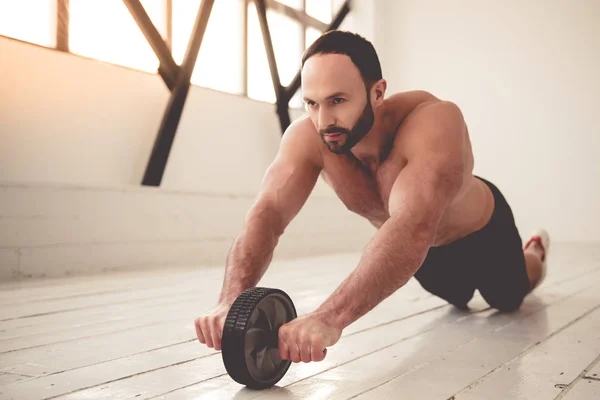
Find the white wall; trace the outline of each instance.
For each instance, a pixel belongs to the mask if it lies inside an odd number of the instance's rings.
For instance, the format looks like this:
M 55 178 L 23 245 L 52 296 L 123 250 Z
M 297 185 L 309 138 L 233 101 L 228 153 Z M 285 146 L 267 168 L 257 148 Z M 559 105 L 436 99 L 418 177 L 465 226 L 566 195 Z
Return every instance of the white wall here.
M 530 230 L 539 226 L 548 228 L 553 239 L 564 241 L 600 241 L 600 152 L 598 112 L 600 84 L 600 4 L 597 0 L 497 1 L 466 0 L 455 2 L 440 0 L 379 0 L 376 16 L 377 38 L 390 91 L 423 89 L 455 102 L 462 108 L 470 128 L 476 159 L 475 172 L 497 184 L 512 205 L 522 236 L 527 236 Z
M 0 54 L 6 54 L 0 66 L 0 74 L 5 77 L 0 84 L 0 131 L 2 135 L 0 181 L 47 182 L 92 185 L 139 185 L 170 94 L 159 76 L 26 44 L 0 37 Z M 192 85 L 164 176 L 163 188 L 217 192 L 254 193 L 264 171 L 276 153 L 281 135 L 278 121 L 273 105 Z M 234 146 L 226 146 L 226 142 L 233 142 Z
M 178 265 L 222 264 L 248 210 L 265 171 L 277 152 L 281 135 L 274 105 L 198 87 L 191 87 L 161 188 L 139 187 L 169 95 L 159 76 L 55 51 L 0 37 L 0 178 L 0 279 L 91 273 L 109 269 L 142 268 Z M 285 257 L 344 251 L 360 252 L 373 233 L 371 225 L 347 211 L 324 182 L 319 181 L 310 199 L 284 235 L 275 255 Z M 374 7 L 369 1 L 357 1 L 353 13 L 341 27 L 363 33 L 371 39 L 374 35 Z M 301 111 L 293 111 L 292 118 L 300 117 Z
M 97 187 L 51 184 L 14 184 L 2 183 L 0 189 L 0 280 L 4 279 L 96 273 L 101 271 L 181 266 L 224 265 L 227 253 L 240 229 L 245 214 L 252 204 L 254 196 L 245 194 L 189 192 L 141 187 Z M 360 252 L 373 231 L 362 220 L 346 211 L 332 196 L 315 196 L 310 198 L 295 220 L 290 224 L 275 251 L 275 257 L 303 256 L 339 252 Z

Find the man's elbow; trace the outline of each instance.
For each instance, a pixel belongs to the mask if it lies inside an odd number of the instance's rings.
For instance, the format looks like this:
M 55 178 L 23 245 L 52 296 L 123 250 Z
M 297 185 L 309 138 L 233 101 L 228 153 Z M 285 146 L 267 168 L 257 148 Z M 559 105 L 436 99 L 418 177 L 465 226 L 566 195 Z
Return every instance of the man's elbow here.
M 393 226 L 400 227 L 402 234 L 407 235 L 411 243 L 411 248 L 422 248 L 426 250 L 432 245 L 435 240 L 438 225 L 441 217 L 441 213 L 437 213 L 431 209 L 424 207 L 411 213 L 394 212 L 390 215 L 390 219 L 386 222 Z
M 415 230 L 414 236 L 414 240 L 418 246 L 428 249 L 435 241 L 440 218 L 426 218 Z
M 463 158 L 457 159 L 447 164 L 446 168 L 441 171 L 437 174 L 435 186 L 438 191 L 445 208 L 447 206 L 452 202 L 463 186 L 464 182 L 466 166 Z

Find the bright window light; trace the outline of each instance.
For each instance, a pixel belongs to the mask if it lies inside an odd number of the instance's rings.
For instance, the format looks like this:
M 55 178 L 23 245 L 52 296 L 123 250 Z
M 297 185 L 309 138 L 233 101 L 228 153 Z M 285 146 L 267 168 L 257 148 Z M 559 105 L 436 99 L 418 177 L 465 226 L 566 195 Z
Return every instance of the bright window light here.
M 6 36 L 36 44 L 49 47 L 56 47 L 56 0 L 0 0 L 0 35 Z
M 301 65 L 303 28 L 300 23 L 286 16 L 271 10 L 267 10 L 267 19 L 275 54 L 279 74 L 282 85 L 286 86 L 290 84 Z M 276 99 L 261 30 L 255 5 L 251 2 L 248 9 L 248 96 L 254 99 L 275 103 Z M 293 106 L 301 105 L 296 99 Z
M 277 0 L 278 2 L 286 5 L 296 9 L 298 10 L 302 10 L 303 8 L 303 0 Z M 324 0 L 326 1 L 328 0 Z
M 306 0 L 306 13 L 314 18 L 327 23 L 331 22 L 332 16 L 332 4 L 330 0 Z
M 247 67 L 248 73 L 248 96 L 254 99 L 268 102 L 275 103 L 276 98 L 272 83 L 269 67 L 262 36 L 256 8 L 254 3 L 250 2 L 248 6 L 248 63 Z
M 191 80 L 192 84 L 236 94 L 242 94 L 244 90 L 243 48 L 244 36 L 243 26 L 244 10 L 244 0 L 216 0 L 213 5 Z M 173 56 L 176 63 L 181 64 L 185 55 L 200 4 L 200 0 L 173 0 Z
M 69 48 L 71 52 L 84 56 L 108 62 L 149 72 L 156 72 L 159 62 L 153 50 L 122 0 L 69 0 L 70 15 L 69 28 Z M 166 12 L 164 0 L 142 0 L 142 4 L 154 24 L 162 35 L 166 37 Z
M 302 99 L 302 95 L 301 88 L 299 88 L 294 95 L 290 100 L 289 105 L 290 108 L 301 109 L 299 108 L 304 108 L 304 103 Z
M 305 49 L 309 47 L 322 33 L 321 31 L 315 28 L 311 27 L 307 27 L 305 35 Z M 290 101 L 290 107 L 300 108 L 304 108 L 304 104 L 302 98 L 301 87 Z
M 290 84 L 293 78 L 301 66 L 301 59 L 303 50 L 302 45 L 302 40 L 304 33 L 301 23 L 284 15 L 267 9 L 267 17 L 280 77 L 282 85 L 286 86 Z
M 347 0 L 332 0 L 332 15 L 335 15 L 340 10 L 342 6 L 346 1 Z
M 317 29 L 312 27 L 308 27 L 306 31 L 306 48 L 307 48 L 317 39 L 322 35 L 321 31 Z

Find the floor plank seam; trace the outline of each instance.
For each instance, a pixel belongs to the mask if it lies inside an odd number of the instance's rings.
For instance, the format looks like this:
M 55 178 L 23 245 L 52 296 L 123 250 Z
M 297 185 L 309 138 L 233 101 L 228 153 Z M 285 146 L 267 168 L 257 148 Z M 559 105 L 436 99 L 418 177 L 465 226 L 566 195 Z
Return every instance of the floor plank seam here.
M 587 380 L 591 380 L 598 381 L 600 382 L 600 377 L 586 376 L 584 376 L 583 379 Z
M 87 308 L 89 307 L 78 307 L 80 308 L 75 308 L 71 309 L 54 311 L 50 312 L 34 314 L 22 316 L 3 319 L 0 320 L 0 322 L 4 322 L 22 319 L 38 317 L 43 316 L 52 315 L 70 311 L 75 311 L 82 310 Z
M 125 332 L 151 326 L 156 325 L 164 324 L 165 322 L 176 323 L 179 321 L 183 321 L 188 318 L 183 318 L 172 319 L 174 320 L 166 319 L 162 320 L 140 325 L 127 328 L 119 329 L 112 331 L 104 332 L 100 334 L 95 334 L 68 339 L 55 341 L 55 342 L 41 344 L 23 348 L 7 350 L 8 351 L 0 351 L 0 355 L 14 352 L 27 350 L 40 347 L 53 345 L 57 344 L 64 343 L 97 337 Z
M 344 335 L 344 337 L 348 337 L 364 332 L 378 328 L 398 322 L 409 319 L 416 316 L 425 314 L 442 308 L 449 307 L 449 304 L 445 304 L 437 306 L 428 309 L 396 319 L 376 325 L 369 327 Z M 482 310 L 476 311 L 481 312 Z
M 67 395 L 69 395 L 85 390 L 91 389 L 100 386 L 120 381 L 160 370 L 188 363 L 205 358 L 214 356 L 217 354 L 209 354 L 206 355 L 178 362 L 164 366 L 133 374 L 115 379 L 92 385 L 85 387 L 80 388 L 64 393 L 59 394 L 48 398 L 44 398 L 44 400 L 48 400 Z
M 120 290 L 117 289 L 113 290 L 109 290 L 91 293 L 84 293 L 66 296 L 58 297 L 53 297 L 37 299 L 21 301 L 13 303 L 4 303 L 3 306 L 16 306 L 29 304 L 36 303 L 61 300 L 74 299 L 84 297 L 91 297 L 101 295 L 120 293 L 127 293 L 127 290 Z
M 228 375 L 228 373 L 224 373 L 218 375 L 189 384 L 160 394 L 145 398 L 144 400 L 149 400 L 153 399 L 182 390 L 208 381 L 213 379 L 217 379 Z
M 19 376 L 29 378 L 36 378 L 36 376 L 30 375 L 20 374 L 8 372 L 0 372 L 0 375 L 6 375 Z
M 51 373 L 40 376 L 34 377 L 33 379 L 43 378 L 76 370 L 84 368 L 98 365 L 122 359 L 136 356 L 158 350 L 165 349 L 171 347 L 188 343 L 195 341 L 197 338 L 192 339 L 163 346 L 136 353 L 123 356 L 90 364 L 82 365 L 77 367 Z M 215 354 L 209 354 L 209 355 L 198 357 L 201 358 Z M 97 384 L 93 386 L 98 386 Z
M 563 386 L 555 385 L 563 390 L 553 399 L 555 400 L 559 400 L 565 397 L 570 390 L 579 382 L 583 379 L 587 379 L 585 377 L 588 371 L 590 371 L 594 366 L 600 362 L 600 355 L 589 364 L 573 381 L 566 385 L 561 385 Z
M 580 274 L 571 276 L 571 277 L 555 282 L 549 285 L 552 286 L 559 285 L 563 283 L 567 283 L 580 278 L 587 275 L 599 272 L 600 268 L 598 267 L 593 267 L 591 268 L 586 270 Z M 544 285 L 543 281 L 541 285 Z
M 518 355 L 512 359 L 495 368 L 486 374 L 482 376 L 475 382 L 460 390 L 448 399 L 449 400 L 454 399 L 457 394 L 464 390 L 472 388 L 476 386 L 488 376 L 493 374 L 500 370 L 505 365 L 519 358 L 539 345 L 543 341 L 539 341 L 530 346 Z M 443 357 L 441 356 L 433 360 L 416 366 L 402 374 L 386 381 L 372 388 L 370 388 L 351 397 L 348 399 L 352 399 L 374 390 L 394 380 L 420 369 Z M 589 314 L 600 308 L 600 304 L 569 323 L 560 329 L 547 336 L 544 340 L 548 339 Z M 558 300 L 547 304 L 540 309 L 536 310 L 529 314 L 524 315 L 523 317 L 527 316 L 544 309 L 553 304 L 559 303 L 577 295 L 577 292 Z M 499 327 L 489 332 L 487 335 L 491 334 L 515 322 L 516 321 L 512 321 L 507 324 Z M 479 339 L 479 337 L 477 337 L 451 350 L 450 352 L 454 351 L 459 348 L 467 345 L 473 341 Z M 585 288 L 588 289 L 594 285 L 590 285 Z
M 469 385 L 455 393 L 451 398 L 456 397 L 461 391 L 472 389 L 481 383 L 485 379 L 494 374 L 499 372 L 503 368 L 507 365 L 520 358 L 524 356 L 528 353 L 532 351 L 540 345 L 556 335 L 567 329 L 575 323 L 582 319 L 586 317 L 600 308 L 600 304 L 599 304 L 558 329 L 547 336 L 542 340 L 538 341 L 532 345 L 526 348 L 516 356 L 502 364 L 498 366 Z
M 42 316 L 51 315 L 68 312 L 75 311 L 90 309 L 100 308 L 108 306 L 122 305 L 124 300 L 116 301 L 93 305 L 73 308 L 59 310 L 42 313 L 26 315 L 15 317 L 3 319 L 0 320 L 0 323 L 3 322 L 21 319 L 38 317 Z M 133 306 L 135 302 L 140 301 L 149 301 L 156 299 L 156 294 L 152 295 L 152 296 L 126 300 L 129 306 Z M 178 298 L 180 294 L 184 299 L 186 295 L 191 295 L 197 293 L 197 289 L 192 289 L 194 290 L 185 291 L 178 293 Z M 181 301 L 182 299 L 177 300 Z
M 173 301 L 169 301 L 162 303 L 156 303 L 150 305 L 153 307 L 160 307 L 165 306 L 169 307 L 171 306 L 176 307 L 178 303 L 191 298 L 189 297 L 182 297 L 184 298 L 179 298 Z M 102 320 L 100 321 L 83 325 L 76 325 L 79 327 L 84 327 L 96 325 L 101 324 L 105 324 L 107 320 Z M 14 329 L 36 326 L 47 324 L 47 322 L 38 323 L 27 325 L 22 325 L 15 328 Z M 102 312 L 99 314 L 92 314 L 92 317 L 103 316 L 107 316 Z M 153 314 L 150 309 L 147 314 L 137 315 L 142 317 L 145 316 Z M 65 310 L 66 313 L 71 312 L 82 311 L 75 309 L 73 310 Z M 47 333 L 58 332 L 64 329 L 62 329 L 46 332 Z M 25 319 L 31 317 L 21 317 L 17 318 L 12 319 Z M 117 318 L 115 321 L 122 320 L 126 318 Z M 120 305 L 118 304 L 114 304 L 110 307 Z M 65 329 L 71 328 L 73 326 L 71 325 Z M 102 308 L 102 306 L 97 307 L 92 308 Z M 4 340 L 10 340 L 8 339 L 1 339 Z M 150 298 L 145 300 L 151 300 Z M 6 329 L 2 331 L 6 331 Z

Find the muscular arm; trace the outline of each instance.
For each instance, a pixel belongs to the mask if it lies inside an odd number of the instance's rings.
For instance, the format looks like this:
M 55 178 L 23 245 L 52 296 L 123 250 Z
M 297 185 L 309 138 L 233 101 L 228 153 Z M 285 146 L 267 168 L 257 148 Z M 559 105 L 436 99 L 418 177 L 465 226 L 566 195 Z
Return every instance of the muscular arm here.
M 382 226 L 368 244 L 357 267 L 315 312 L 322 315 L 343 329 L 365 314 L 407 282 L 421 265 L 434 238 L 437 226 L 444 212 L 460 188 L 463 177 L 463 138 L 465 127 L 461 112 L 453 103 L 438 102 L 423 106 L 402 128 L 409 137 L 406 144 L 408 162 L 398 175 L 392 188 L 389 204 L 390 217 Z
M 246 215 L 242 230 L 234 242 L 227 257 L 224 279 L 219 301 L 233 302 L 245 289 L 256 286 L 266 271 L 272 259 L 273 253 L 280 237 L 288 225 L 301 209 L 314 187 L 321 169 L 319 148 L 315 146 L 315 139 L 319 139 L 311 130 L 310 121 L 300 120 L 293 123 L 283 136 L 277 156 L 266 172 L 256 201 Z

